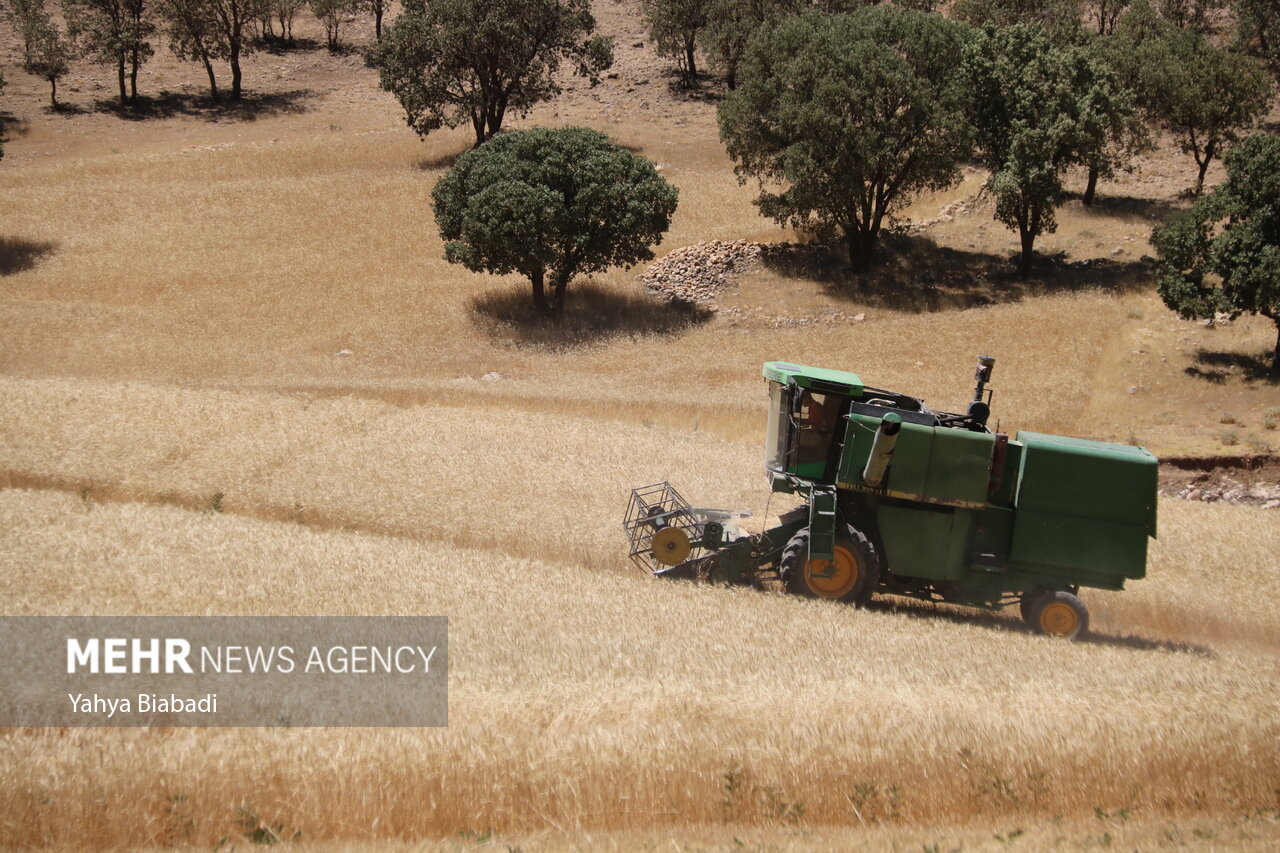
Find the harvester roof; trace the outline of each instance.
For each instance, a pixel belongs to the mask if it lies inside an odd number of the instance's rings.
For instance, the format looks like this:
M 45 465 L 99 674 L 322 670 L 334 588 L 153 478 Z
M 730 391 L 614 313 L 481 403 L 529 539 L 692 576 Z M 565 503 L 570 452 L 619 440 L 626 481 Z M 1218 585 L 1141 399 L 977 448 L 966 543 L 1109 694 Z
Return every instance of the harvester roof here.
M 848 394 L 856 396 L 861 394 L 864 386 L 860 377 L 851 372 L 806 366 L 783 361 L 765 362 L 762 375 L 767 379 L 787 385 L 793 383 L 801 387 L 821 392 Z

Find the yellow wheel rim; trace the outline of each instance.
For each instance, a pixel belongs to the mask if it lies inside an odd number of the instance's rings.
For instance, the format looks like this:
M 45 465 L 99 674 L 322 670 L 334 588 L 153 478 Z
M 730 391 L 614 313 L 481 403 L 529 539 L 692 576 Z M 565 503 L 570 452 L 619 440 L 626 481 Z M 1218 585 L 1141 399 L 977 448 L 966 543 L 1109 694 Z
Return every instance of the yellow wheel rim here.
M 811 559 L 804 566 L 804 576 L 806 585 L 816 595 L 824 598 L 837 599 L 846 596 L 856 587 L 860 576 L 860 568 L 853 553 L 843 546 L 836 545 L 832 561 Z
M 654 558 L 661 564 L 672 567 L 678 565 L 687 558 L 691 550 L 691 541 L 687 533 L 682 528 L 668 527 L 656 532 L 651 541 L 651 548 Z
M 1057 601 L 1049 604 L 1042 610 L 1040 617 L 1040 624 L 1045 634 L 1056 636 L 1072 636 L 1080 626 L 1080 617 L 1076 610 L 1064 602 Z

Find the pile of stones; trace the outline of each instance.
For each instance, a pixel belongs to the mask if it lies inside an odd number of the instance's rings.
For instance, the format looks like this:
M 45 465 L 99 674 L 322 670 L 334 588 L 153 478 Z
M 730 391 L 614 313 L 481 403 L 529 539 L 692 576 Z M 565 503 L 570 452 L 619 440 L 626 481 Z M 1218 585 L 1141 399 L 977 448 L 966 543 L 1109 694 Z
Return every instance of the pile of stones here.
M 1191 483 L 1179 486 L 1171 490 L 1161 490 L 1163 494 L 1179 497 L 1184 499 L 1235 504 L 1257 505 L 1264 509 L 1280 509 L 1280 485 L 1272 484 L 1246 485 L 1228 477 L 1219 482 L 1211 483 Z
M 706 306 L 714 302 L 717 296 L 736 282 L 737 277 L 758 263 L 762 247 L 756 243 L 740 240 L 731 242 L 719 241 L 706 241 L 674 250 L 650 266 L 639 278 L 650 293 L 673 302 L 690 303 Z

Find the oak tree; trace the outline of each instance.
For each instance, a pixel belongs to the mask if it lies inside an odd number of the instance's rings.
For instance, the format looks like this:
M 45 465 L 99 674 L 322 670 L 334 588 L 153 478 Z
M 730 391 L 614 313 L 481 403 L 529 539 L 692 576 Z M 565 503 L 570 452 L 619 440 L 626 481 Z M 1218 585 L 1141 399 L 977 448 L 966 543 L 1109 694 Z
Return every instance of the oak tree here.
M 58 109 L 57 82 L 69 72 L 74 53 L 72 44 L 48 12 L 40 5 L 30 4 L 35 8 L 22 22 L 24 41 L 23 66 L 26 71 L 47 81 L 50 85 L 50 101 L 53 108 Z
M 1253 59 L 1229 48 L 1217 46 L 1193 29 L 1180 29 L 1153 14 L 1147 0 L 1139 0 L 1118 26 L 1119 51 L 1132 68 L 1125 74 L 1132 78 L 1139 102 L 1150 116 L 1178 138 L 1180 149 L 1192 156 L 1198 168 L 1194 194 L 1201 194 L 1209 165 L 1265 113 L 1272 99 L 1271 81 Z
M 1198 199 L 1190 211 L 1178 213 L 1152 231 L 1159 262 L 1159 293 L 1169 307 L 1188 319 L 1213 317 L 1217 312 L 1260 314 L 1277 324 L 1277 342 L 1272 354 L 1271 373 L 1280 378 L 1280 138 L 1261 134 L 1248 138 L 1225 155 L 1227 180 L 1211 193 Z
M 696 87 L 698 74 L 696 47 L 702 32 L 709 24 L 709 4 L 700 0 L 642 0 L 642 8 L 659 55 L 670 57 L 676 60 L 682 84 L 686 89 Z
M 996 219 L 1020 234 L 1019 276 L 1029 273 L 1037 237 L 1056 230 L 1056 210 L 1064 194 L 1063 175 L 1068 167 L 1098 162 L 1116 124 L 1133 111 L 1131 96 L 1120 84 L 1114 73 L 1082 46 L 1056 44 L 1043 26 L 1022 24 L 996 29 L 988 27 L 966 52 L 964 68 L 971 87 L 972 110 L 981 156 L 991 174 L 985 188 L 995 197 Z
M 964 78 L 956 74 L 968 28 L 941 16 L 880 4 L 842 15 L 805 14 L 758 33 L 743 56 L 738 88 L 726 96 L 719 109 L 720 131 L 741 182 L 755 177 L 761 187 L 756 203 L 763 213 L 783 224 L 833 226 L 843 234 L 851 266 L 861 271 L 869 265 L 883 224 L 918 192 L 944 188 L 958 180 L 960 164 L 971 151 Z
M 534 307 L 543 316 L 559 316 L 564 309 L 566 288 L 574 277 L 621 265 L 628 266 L 654 257 L 651 247 L 662 240 L 677 206 L 677 191 L 660 176 L 652 163 L 623 149 L 595 130 L 574 127 L 506 132 L 463 154 L 432 191 L 434 210 L 448 261 L 478 272 L 519 273 L 530 279 Z
M 592 35 L 596 24 L 586 0 L 410 0 L 373 52 L 382 88 L 394 94 L 404 109 L 407 123 L 420 135 L 469 121 L 474 131 L 476 147 L 500 131 L 507 113 L 525 114 L 538 102 L 550 99 L 561 90 L 555 74 L 565 62 L 579 74 L 592 80 L 612 64 L 611 41 Z
M 70 36 L 85 49 L 91 58 L 101 63 L 115 66 L 121 106 L 137 104 L 137 79 L 139 68 L 154 52 L 148 38 L 156 32 L 151 13 L 150 0 L 62 0 Z

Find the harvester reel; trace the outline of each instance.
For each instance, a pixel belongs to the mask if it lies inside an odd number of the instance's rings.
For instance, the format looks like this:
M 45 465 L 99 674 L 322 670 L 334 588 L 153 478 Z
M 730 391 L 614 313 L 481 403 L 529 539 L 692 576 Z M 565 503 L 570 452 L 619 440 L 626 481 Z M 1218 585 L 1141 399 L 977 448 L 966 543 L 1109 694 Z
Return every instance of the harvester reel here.
M 696 557 L 701 549 L 693 544 L 701 538 L 704 521 L 668 482 L 664 482 L 632 490 L 624 524 L 630 543 L 629 555 L 635 564 L 649 573 L 662 572 Z

